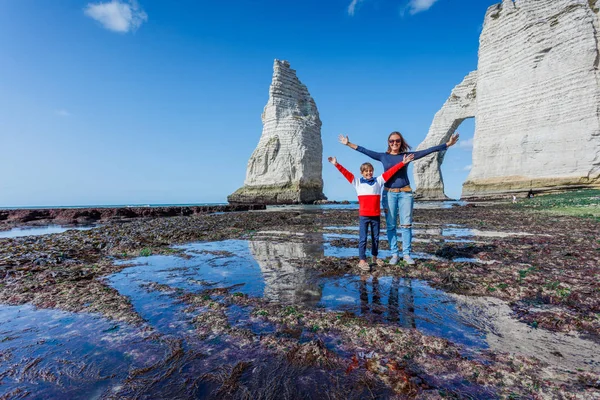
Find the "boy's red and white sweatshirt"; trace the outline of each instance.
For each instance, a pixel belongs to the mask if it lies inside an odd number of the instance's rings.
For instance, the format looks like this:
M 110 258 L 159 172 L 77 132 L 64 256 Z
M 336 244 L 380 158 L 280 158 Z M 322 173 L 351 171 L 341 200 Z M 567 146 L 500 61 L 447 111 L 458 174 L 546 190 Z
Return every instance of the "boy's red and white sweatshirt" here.
M 336 167 L 355 188 L 358 196 L 359 206 L 359 216 L 379 216 L 381 211 L 380 209 L 381 193 L 384 183 L 394 175 L 400 169 L 406 165 L 402 162 L 400 162 L 376 178 L 374 178 L 373 184 L 362 182 L 360 178 L 356 179 L 354 175 L 338 163 Z

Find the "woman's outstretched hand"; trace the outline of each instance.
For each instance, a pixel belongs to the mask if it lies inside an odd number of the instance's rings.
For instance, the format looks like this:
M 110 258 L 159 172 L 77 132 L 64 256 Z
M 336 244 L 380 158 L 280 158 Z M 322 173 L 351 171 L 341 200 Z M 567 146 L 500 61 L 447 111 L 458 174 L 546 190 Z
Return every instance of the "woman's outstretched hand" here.
M 358 147 L 357 145 L 352 143 L 349 141 L 349 137 L 347 135 L 345 136 L 342 134 L 341 133 L 338 137 L 338 141 L 342 144 L 351 148 L 352 149 L 356 150 Z
M 334 165 L 337 165 L 338 164 L 337 161 L 336 157 L 330 157 L 332 156 L 328 157 L 328 161 Z
M 450 139 L 446 144 L 447 144 L 447 147 L 449 147 L 453 146 L 457 142 L 459 138 L 459 135 L 460 134 L 456 133 L 452 135 Z
M 405 154 L 403 157 L 403 163 L 406 165 L 412 161 L 414 160 L 414 154 Z

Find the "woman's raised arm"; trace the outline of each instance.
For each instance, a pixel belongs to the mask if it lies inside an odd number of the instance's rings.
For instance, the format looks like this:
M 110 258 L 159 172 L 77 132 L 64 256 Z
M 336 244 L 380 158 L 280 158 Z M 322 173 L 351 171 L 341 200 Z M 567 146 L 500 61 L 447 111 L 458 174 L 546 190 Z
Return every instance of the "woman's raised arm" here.
M 382 155 L 385 153 L 379 153 L 366 149 L 363 147 L 350 142 L 348 136 L 345 136 L 341 134 L 337 137 L 340 143 L 360 152 L 376 160 L 381 161 Z
M 342 144 L 347 146 L 355 150 L 356 150 L 358 146 L 357 145 L 352 143 L 349 141 L 349 137 L 347 135 L 345 136 L 342 134 L 341 133 L 338 137 L 338 141 Z
M 422 150 L 413 152 L 410 153 L 414 155 L 414 160 L 417 160 L 421 158 L 434 152 L 446 150 L 457 142 L 459 137 L 459 133 L 452 135 L 448 142 L 440 145 L 431 147 L 427 149 Z

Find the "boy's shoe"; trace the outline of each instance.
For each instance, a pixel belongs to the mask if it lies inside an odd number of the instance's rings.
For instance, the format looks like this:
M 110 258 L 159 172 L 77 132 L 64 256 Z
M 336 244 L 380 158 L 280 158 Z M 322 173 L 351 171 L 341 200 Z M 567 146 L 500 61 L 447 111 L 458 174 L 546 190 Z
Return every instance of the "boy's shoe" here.
M 368 263 L 367 262 L 361 263 L 363 262 L 359 262 L 358 267 L 360 270 L 368 272 L 370 269 L 370 267 Z
M 404 255 L 403 257 L 403 261 L 408 265 L 415 265 L 415 261 L 408 255 Z
M 378 267 L 382 267 L 386 264 L 385 263 L 382 259 L 378 258 L 375 263 Z
M 396 265 L 398 262 L 398 255 L 393 255 L 389 262 L 389 264 L 394 265 Z

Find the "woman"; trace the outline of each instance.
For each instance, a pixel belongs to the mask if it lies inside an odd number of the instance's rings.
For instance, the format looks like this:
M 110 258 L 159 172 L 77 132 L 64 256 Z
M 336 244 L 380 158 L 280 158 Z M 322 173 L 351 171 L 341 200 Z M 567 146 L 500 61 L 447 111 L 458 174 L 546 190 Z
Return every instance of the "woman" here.
M 389 264 L 398 264 L 399 254 L 397 240 L 397 218 L 400 217 L 400 227 L 402 235 L 402 250 L 404 262 L 410 265 L 416 264 L 411 256 L 412 226 L 412 216 L 414 200 L 407 173 L 407 167 L 404 167 L 397 172 L 385 183 L 382 198 L 382 207 L 385 212 L 388 242 L 392 256 Z M 388 137 L 388 150 L 384 153 L 380 153 L 369 150 L 350 142 L 348 136 L 340 135 L 338 139 L 341 143 L 370 157 L 381 162 L 385 171 L 401 161 L 404 155 L 414 154 L 414 161 L 434 152 L 446 150 L 458 141 L 459 134 L 453 135 L 447 143 L 416 152 L 409 152 L 410 147 L 399 132 L 394 131 Z

